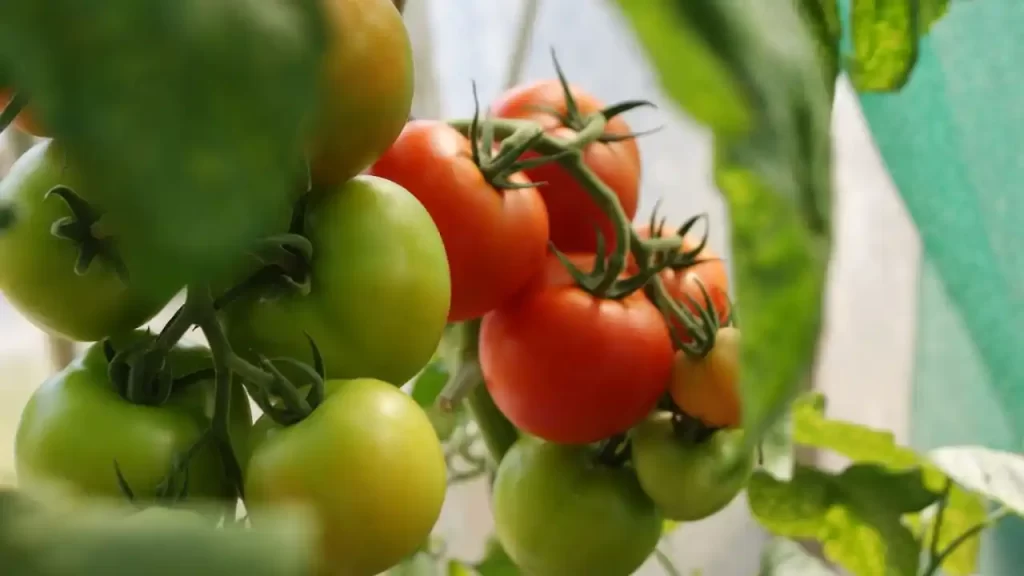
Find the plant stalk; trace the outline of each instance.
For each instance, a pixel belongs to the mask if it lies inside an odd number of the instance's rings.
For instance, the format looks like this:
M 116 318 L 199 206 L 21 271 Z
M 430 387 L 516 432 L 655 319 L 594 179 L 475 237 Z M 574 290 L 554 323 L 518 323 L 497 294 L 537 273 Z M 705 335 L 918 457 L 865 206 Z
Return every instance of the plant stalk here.
M 469 409 L 480 430 L 481 435 L 495 464 L 499 464 L 505 455 L 519 437 L 518 429 L 501 413 L 483 382 L 482 372 L 480 368 L 478 352 L 480 320 L 472 320 L 464 323 L 458 327 L 461 338 L 457 363 L 458 373 L 464 378 L 473 378 L 477 380 L 466 400 Z

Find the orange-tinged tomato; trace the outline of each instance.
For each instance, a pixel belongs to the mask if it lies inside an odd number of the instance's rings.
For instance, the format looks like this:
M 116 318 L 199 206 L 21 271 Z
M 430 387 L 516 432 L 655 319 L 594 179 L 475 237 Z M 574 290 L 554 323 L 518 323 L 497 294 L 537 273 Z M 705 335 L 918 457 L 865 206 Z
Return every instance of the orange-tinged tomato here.
M 740 331 L 733 327 L 723 327 L 717 331 L 714 346 L 706 357 L 695 359 L 682 352 L 677 352 L 669 386 L 670 395 L 677 406 L 685 413 L 712 427 L 737 427 L 741 424 L 742 413 L 738 386 Z

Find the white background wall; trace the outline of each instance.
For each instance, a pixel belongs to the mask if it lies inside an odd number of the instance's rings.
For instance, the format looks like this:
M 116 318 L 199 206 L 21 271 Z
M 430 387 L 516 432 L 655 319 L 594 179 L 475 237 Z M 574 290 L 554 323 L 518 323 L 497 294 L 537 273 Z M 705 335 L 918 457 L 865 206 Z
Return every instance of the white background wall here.
M 854 97 L 845 81 L 838 90 L 834 120 L 837 239 L 827 301 L 827 326 L 816 385 L 828 395 L 831 415 L 894 430 L 900 439 L 906 440 L 919 242 L 868 135 Z M 532 43 L 524 65 L 525 79 L 552 76 L 548 51 L 553 45 L 570 79 L 607 101 L 645 97 L 659 104 L 659 110 L 631 112 L 629 119 L 637 130 L 664 125 L 664 130 L 640 140 L 645 170 L 639 218 L 646 218 L 656 199 L 663 198 L 665 213 L 679 221 L 698 212 L 708 212 L 712 225 L 712 245 L 728 255 L 727 214 L 711 183 L 709 136 L 666 101 L 640 51 L 609 2 L 602 0 L 542 0 Z M 416 0 L 409 2 L 406 18 L 416 47 L 418 81 L 417 116 L 464 116 L 471 112 L 470 80 L 476 80 L 483 101 L 496 96 L 504 82 L 524 0 Z M 747 513 L 742 497 L 719 516 L 679 529 L 668 552 L 684 571 L 700 568 L 705 576 L 744 576 L 755 573 L 762 535 Z M 21 407 L 48 370 L 43 336 L 0 299 L 0 476 L 11 467 L 11 441 Z M 451 551 L 468 559 L 479 555 L 492 525 L 484 485 L 477 483 L 453 489 L 437 530 L 448 536 Z M 656 564 L 649 563 L 640 574 L 661 574 Z M 0 150 L 0 170 L 6 167 Z

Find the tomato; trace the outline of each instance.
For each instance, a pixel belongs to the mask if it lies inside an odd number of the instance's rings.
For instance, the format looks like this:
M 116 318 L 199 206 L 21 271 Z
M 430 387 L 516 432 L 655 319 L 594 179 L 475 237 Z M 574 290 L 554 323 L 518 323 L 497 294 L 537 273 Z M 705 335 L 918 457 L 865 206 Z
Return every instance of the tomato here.
M 571 175 L 555 162 L 528 170 L 526 174 L 531 181 L 547 183 L 538 188 L 544 199 L 550 216 L 551 240 L 562 252 L 595 252 L 597 247 L 595 226 L 600 229 L 609 246 L 615 244 L 615 230 L 612 223 Z M 583 150 L 583 161 L 616 195 L 628 219 L 632 220 L 637 211 L 640 173 L 640 155 L 634 138 L 622 141 L 606 143 L 596 142 L 589 145 Z M 552 108 L 560 114 L 567 113 L 563 88 L 557 79 L 550 79 L 515 87 L 502 94 L 492 105 L 492 113 L 497 117 L 527 119 L 538 122 L 549 133 L 559 138 L 572 139 L 576 133 L 550 113 L 535 109 L 539 106 Z M 570 87 L 571 92 L 581 115 L 586 116 L 601 111 L 606 106 L 590 94 L 576 87 Z M 629 126 L 620 115 L 608 121 L 605 133 L 610 135 L 631 133 Z
M 22 131 L 37 137 L 47 137 L 50 135 L 48 131 L 44 129 L 31 112 L 31 110 L 23 108 L 13 123 L 16 126 Z M 10 102 L 14 95 L 11 90 L 0 88 L 0 111 L 2 111 Z
M 518 441 L 503 459 L 498 469 L 493 489 L 493 510 L 497 537 L 511 559 L 526 573 L 532 576 L 601 575 L 620 576 L 631 574 L 641 566 L 657 545 L 661 533 L 662 519 L 649 497 L 642 490 L 634 473 L 627 468 L 613 468 L 597 462 L 593 450 L 586 446 L 565 446 L 527 438 Z
M 741 424 L 742 414 L 738 385 L 740 331 L 733 327 L 724 327 L 717 330 L 714 345 L 706 357 L 695 359 L 682 352 L 677 353 L 669 387 L 669 391 L 676 405 L 685 413 L 712 427 L 736 427 Z
M 79 175 L 72 161 L 50 140 L 37 145 L 20 157 L 0 184 L 0 203 L 11 203 L 15 212 L 15 223 L 0 235 L 0 288 L 11 303 L 34 324 L 46 331 L 79 341 L 97 341 L 109 335 L 128 331 L 148 321 L 168 303 L 179 287 L 171 285 L 159 290 L 143 289 L 132 281 L 136 266 L 146 258 L 134 245 L 116 244 L 115 249 L 127 266 L 130 278 L 127 286 L 109 262 L 101 257 L 94 259 L 84 275 L 78 275 L 74 270 L 79 250 L 74 242 L 53 235 L 50 230 L 55 221 L 72 214 L 65 202 L 56 196 L 44 197 L 53 186 L 66 185 L 87 201 L 93 202 L 89 189 L 80 185 Z
M 544 264 L 548 240 L 548 217 L 542 198 L 535 188 L 497 191 L 488 183 L 472 160 L 470 141 L 445 123 L 433 121 L 411 121 L 395 143 L 371 168 L 371 173 L 394 181 L 410 190 L 426 207 L 441 233 L 451 269 L 452 287 L 452 304 L 448 320 L 454 322 L 476 318 L 501 305 L 522 288 Z M 509 179 L 520 184 L 528 181 L 517 173 Z
M 33 394 L 21 415 L 15 438 L 15 464 L 20 488 L 44 493 L 53 490 L 71 495 L 119 499 L 123 497 L 114 468 L 115 460 L 135 497 L 145 500 L 154 496 L 156 486 L 165 478 L 174 459 L 193 446 L 209 428 L 213 410 L 214 388 L 212 381 L 200 381 L 173 392 L 169 400 L 161 406 L 135 405 L 122 398 L 115 390 L 108 376 L 108 367 L 102 344 L 94 344 L 81 356 L 63 370 L 50 378 Z M 223 465 L 214 445 L 207 442 L 193 455 L 188 468 L 188 496 L 193 500 L 228 499 L 232 510 L 234 490 L 224 472 Z M 248 455 L 248 438 L 252 420 L 248 399 L 240 385 L 235 385 L 230 406 L 230 428 L 237 459 L 243 467 Z M 175 379 L 213 365 L 205 348 L 178 346 L 169 354 L 168 361 Z M 130 341 L 137 342 L 141 335 L 130 334 Z
M 411 109 L 414 82 L 413 61 L 410 41 L 401 17 L 390 0 L 322 0 L 328 33 L 328 45 L 322 62 L 320 103 L 317 112 L 311 155 L 311 168 L 314 183 L 322 188 L 340 184 L 354 176 L 371 164 L 394 140 L 403 128 Z
M 743 436 L 741 430 L 719 430 L 703 441 L 698 442 L 680 437 L 673 428 L 671 413 L 659 413 L 652 416 L 632 431 L 632 459 L 641 485 L 666 517 L 679 521 L 696 521 L 712 515 L 727 506 L 745 486 L 753 470 L 754 453 L 740 454 L 743 447 Z M 730 469 L 737 457 L 742 464 L 737 469 Z
M 260 353 L 270 357 L 289 357 L 313 362 L 306 334 L 318 345 L 329 378 L 375 377 L 402 386 L 430 360 L 443 334 L 450 302 L 450 283 L 447 261 L 441 237 L 423 206 L 401 186 L 374 176 L 360 176 L 313 197 L 306 214 L 305 233 L 313 245 L 311 288 L 307 295 L 296 293 L 270 301 L 253 295 L 226 307 L 225 328 L 234 348 L 239 354 Z
M 568 273 L 553 256 L 536 284 L 511 303 L 485 316 L 481 326 L 479 355 L 486 384 L 497 406 L 517 427 L 546 440 L 563 443 L 590 443 L 625 431 L 648 414 L 666 390 L 671 372 L 673 350 L 667 326 L 657 308 L 638 291 L 620 300 L 597 299 L 576 287 Z M 592 256 L 572 256 L 578 267 L 588 270 L 593 264 Z
M 425 413 L 413 399 L 394 386 L 378 380 L 360 379 L 346 381 L 328 380 L 325 401 L 303 420 L 286 428 L 270 423 L 256 425 L 263 433 L 254 439 L 254 448 L 247 473 L 246 500 L 254 526 L 260 522 L 261 507 L 277 504 L 309 505 L 320 521 L 325 573 L 364 576 L 378 574 L 418 549 L 427 539 L 440 513 L 446 490 L 447 475 L 442 448 Z

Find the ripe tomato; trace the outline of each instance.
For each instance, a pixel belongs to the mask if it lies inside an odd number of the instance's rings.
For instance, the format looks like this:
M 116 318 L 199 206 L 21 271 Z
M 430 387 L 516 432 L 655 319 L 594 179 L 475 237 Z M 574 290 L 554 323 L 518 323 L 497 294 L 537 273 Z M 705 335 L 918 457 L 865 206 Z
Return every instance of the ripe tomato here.
M 697 442 L 681 438 L 673 428 L 671 413 L 657 413 L 632 430 L 632 458 L 640 483 L 662 513 L 668 518 L 679 521 L 696 521 L 712 515 L 727 506 L 745 486 L 753 470 L 754 452 L 742 456 L 742 466 L 735 470 L 726 469 L 738 456 L 743 444 L 742 430 L 719 430 L 703 441 Z
M 143 500 L 153 497 L 157 485 L 167 474 L 174 459 L 192 446 L 209 428 L 213 411 L 214 387 L 211 380 L 196 382 L 173 392 L 169 400 L 161 406 L 135 405 L 122 398 L 111 383 L 102 344 L 96 343 L 67 367 L 47 380 L 33 394 L 21 415 L 15 438 L 15 463 L 19 488 L 48 494 L 52 490 L 71 495 L 121 499 L 122 495 L 114 468 L 115 460 L 136 497 Z M 190 499 L 229 499 L 232 511 L 234 490 L 224 472 L 222 462 L 213 444 L 207 443 L 193 455 L 188 471 L 188 494 Z M 247 458 L 252 417 L 247 396 L 239 383 L 234 389 L 230 409 L 230 428 L 236 457 L 243 467 Z M 175 379 L 213 366 L 208 352 L 205 348 L 179 346 L 170 353 L 168 361 Z M 125 341 L 136 342 L 145 336 L 134 332 Z
M 66 185 L 88 202 L 95 203 L 88 187 L 81 186 L 75 165 L 52 140 L 37 145 L 20 157 L 0 184 L 0 203 L 11 203 L 15 212 L 15 223 L 0 236 L 0 288 L 11 303 L 34 324 L 47 331 L 78 341 L 97 341 L 109 335 L 129 331 L 149 320 L 167 304 L 179 287 L 171 285 L 159 291 L 144 290 L 131 280 L 140 269 L 135 266 L 147 257 L 129 243 L 116 243 L 115 248 L 127 266 L 130 277 L 127 286 L 109 262 L 101 257 L 94 259 L 84 275 L 79 276 L 74 270 L 79 248 L 72 241 L 54 236 L 50 228 L 56 221 L 73 214 L 63 200 L 54 196 L 45 199 L 46 193 L 56 185 Z
M 716 288 L 724 294 L 728 294 L 729 286 L 728 273 L 724 262 L 716 251 L 706 244 L 696 256 L 700 263 L 680 271 L 667 270 L 663 275 L 667 286 L 678 294 L 687 293 L 682 285 L 685 274 L 690 273 L 696 274 L 711 294 L 712 287 Z M 701 239 L 693 234 L 686 234 L 682 240 L 682 252 L 691 252 L 699 246 Z M 644 240 L 650 238 L 650 228 L 646 224 L 637 227 L 637 233 Z M 676 230 L 670 226 L 662 230 L 661 237 L 669 237 L 675 234 Z M 698 289 L 698 303 L 703 300 Z
M 371 173 L 391 180 L 407 188 L 422 202 L 436 223 L 443 239 L 451 270 L 452 286 L 452 304 L 448 320 L 456 322 L 479 317 L 502 304 L 522 288 L 543 265 L 547 253 L 548 219 L 543 201 L 535 188 L 497 191 L 486 181 L 472 160 L 469 140 L 444 123 L 433 121 L 411 121 L 395 143 L 371 168 Z M 527 180 L 521 175 L 513 175 L 510 180 L 521 183 Z
M 318 345 L 329 378 L 375 377 L 400 386 L 410 379 L 430 360 L 443 334 L 450 301 L 449 273 L 441 237 L 423 206 L 401 186 L 374 176 L 360 176 L 315 196 L 307 209 L 305 231 L 313 246 L 311 289 L 307 296 L 297 293 L 273 300 L 264 300 L 256 296 L 244 298 L 227 307 L 224 326 L 236 352 L 241 354 L 260 353 L 270 357 L 288 357 L 313 362 L 306 334 Z
M 550 216 L 551 240 L 562 252 L 595 252 L 597 247 L 595 226 L 600 229 L 609 247 L 615 244 L 615 227 L 572 176 L 555 162 L 528 170 L 526 174 L 531 181 L 547 183 L 537 188 L 543 197 Z M 595 142 L 584 148 L 584 162 L 616 195 L 628 219 L 632 220 L 637 210 L 640 173 L 640 157 L 635 139 L 607 143 Z M 576 133 L 561 123 L 557 117 L 534 107 L 549 107 L 561 114 L 567 113 L 563 89 L 558 80 L 550 79 L 515 87 L 504 93 L 492 105 L 492 113 L 497 117 L 527 119 L 538 122 L 546 131 L 559 138 L 572 139 Z M 586 116 L 600 111 L 606 106 L 590 94 L 576 87 L 571 87 L 571 92 L 581 115 Z M 630 133 L 630 127 L 620 115 L 607 122 L 606 135 L 621 135 Z
M 497 537 L 511 559 L 527 574 L 538 576 L 592 575 L 620 576 L 633 573 L 653 551 L 660 537 L 662 520 L 654 505 L 641 488 L 634 473 L 627 468 L 612 468 L 596 462 L 594 450 L 586 446 L 566 446 L 524 438 L 516 443 L 503 459 L 498 469 L 493 489 L 493 510 Z
M 314 183 L 322 188 L 343 183 L 370 165 L 397 138 L 409 115 L 412 102 L 414 77 L 411 45 L 400 14 L 390 0 L 322 0 L 328 32 L 328 44 L 322 65 L 322 85 L 311 154 L 311 168 Z
M 571 278 L 556 258 L 552 257 L 541 278 L 520 297 L 483 318 L 480 336 L 480 361 L 487 386 L 500 410 L 519 428 L 548 441 L 571 444 L 594 442 L 625 431 L 644 418 L 653 408 L 667 388 L 672 362 L 672 345 L 666 323 L 656 307 L 638 292 L 619 300 L 597 299 L 575 286 Z M 585 270 L 594 264 L 592 256 L 572 256 L 577 266 Z
M 724 327 L 717 331 L 714 345 L 708 355 L 699 359 L 692 358 L 682 352 L 677 353 L 672 373 L 669 391 L 676 405 L 685 413 L 712 427 L 736 427 L 741 424 L 742 414 L 738 385 L 740 331 L 733 327 Z
M 371 378 L 345 381 L 327 381 L 326 400 L 305 419 L 286 428 L 270 423 L 256 426 L 264 432 L 253 441 L 254 448 L 247 473 L 246 498 L 254 524 L 260 523 L 261 506 L 279 504 L 309 505 L 320 521 L 324 559 L 323 573 L 368 576 L 380 573 L 413 552 L 425 542 L 439 516 L 446 490 L 447 474 L 442 448 L 425 413 L 411 397 L 392 385 Z
M 18 127 L 22 131 L 37 137 L 47 137 L 50 135 L 37 120 L 29 109 L 22 109 L 13 124 Z M 13 97 L 13 92 L 9 89 L 0 88 L 0 112 L 5 108 Z

